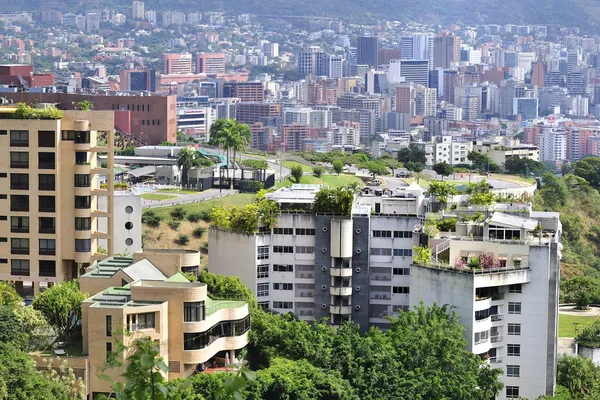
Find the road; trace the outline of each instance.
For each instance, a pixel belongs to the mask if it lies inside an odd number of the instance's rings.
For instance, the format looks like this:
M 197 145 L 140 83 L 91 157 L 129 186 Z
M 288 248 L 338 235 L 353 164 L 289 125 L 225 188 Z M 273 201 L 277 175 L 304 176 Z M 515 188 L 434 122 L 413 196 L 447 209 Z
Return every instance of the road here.
M 178 195 L 178 197 L 173 199 L 160 201 L 146 200 L 142 199 L 142 208 L 144 209 L 178 205 L 215 199 L 231 195 L 238 193 L 238 190 L 224 189 L 220 193 L 219 189 L 211 189 L 206 191 L 195 194 L 184 194 Z

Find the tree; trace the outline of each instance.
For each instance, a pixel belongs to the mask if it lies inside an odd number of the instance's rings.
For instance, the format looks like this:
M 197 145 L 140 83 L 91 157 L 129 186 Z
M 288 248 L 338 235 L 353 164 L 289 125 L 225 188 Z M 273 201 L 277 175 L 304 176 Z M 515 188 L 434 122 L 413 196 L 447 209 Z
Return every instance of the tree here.
M 475 151 L 471 151 L 467 157 L 469 161 L 471 161 L 473 168 L 480 171 L 487 172 L 499 172 L 500 168 L 497 164 L 493 162 L 487 154 L 482 154 Z
M 542 187 L 540 191 L 540 195 L 543 201 L 544 206 L 552 210 L 558 210 L 562 207 L 565 206 L 569 195 L 567 186 L 564 180 L 556 176 L 552 173 L 545 173 L 542 178 Z
M 417 162 L 409 161 L 404 164 L 404 167 L 408 170 L 412 172 L 418 173 L 423 171 L 425 169 L 424 168 L 423 164 Z
M 409 162 L 413 162 L 422 164 L 426 164 L 426 154 L 424 150 L 414 143 L 411 143 L 407 148 L 403 148 L 398 151 L 397 160 L 403 163 Z
M 589 156 L 573 164 L 573 174 L 586 180 L 592 187 L 596 189 L 600 189 L 600 158 L 595 156 Z
M 232 128 L 231 148 L 233 149 L 233 157 L 234 181 L 237 168 L 236 163 L 236 153 L 241 151 L 245 149 L 247 145 L 251 143 L 252 139 L 252 134 L 247 124 L 240 123 L 235 121 Z
M 367 169 L 369 172 L 373 177 L 374 178 L 378 175 L 385 175 L 389 174 L 389 172 L 388 168 L 383 162 L 379 161 L 367 161 L 360 164 L 359 163 L 359 167 L 363 169 Z
M 355 192 L 354 188 L 350 187 L 339 187 L 334 189 L 328 188 L 321 188 L 315 197 L 313 208 L 316 213 L 323 213 L 350 216 Z
M 24 351 L 35 351 L 48 346 L 48 338 L 52 337 L 53 331 L 44 317 L 39 311 L 21 304 L 17 304 L 14 306 L 0 306 L 0 342 L 9 342 Z
M 392 175 L 394 175 L 396 169 L 400 168 L 404 165 L 398 161 L 397 160 L 390 157 L 388 157 L 382 160 L 387 167 L 388 168 L 392 170 Z
M 344 165 L 342 161 L 338 159 L 333 161 L 332 166 L 335 172 L 339 175 L 343 170 Z
M 225 276 L 211 273 L 204 269 L 199 272 L 198 281 L 207 284 L 207 291 L 211 294 L 211 298 L 215 299 L 232 300 L 239 300 L 247 302 L 251 307 L 256 304 L 256 300 L 252 291 L 248 287 L 244 285 L 239 277 L 233 276 Z
M 300 183 L 301 180 L 303 175 L 303 169 L 301 165 L 298 164 L 291 167 L 291 172 L 290 170 L 291 175 L 294 179 L 296 183 Z
M 547 170 L 543 163 L 526 158 L 516 156 L 505 159 L 504 168 L 506 173 L 513 174 L 528 175 L 532 174 L 537 176 L 542 174 Z
M 84 100 L 77 103 L 79 110 L 82 110 L 87 111 L 92 109 L 92 103 L 86 100 Z
M 438 201 L 442 204 L 442 208 L 445 208 L 448 201 L 449 196 L 457 194 L 455 187 L 447 182 L 433 180 L 435 181 L 430 181 L 428 190 L 429 194 L 436 197 Z
M 227 171 L 227 177 L 229 180 L 229 164 L 233 166 L 235 175 L 236 166 L 235 161 L 237 151 L 243 150 L 251 141 L 252 135 L 248 125 L 239 123 L 232 119 L 220 119 L 212 123 L 209 134 L 209 143 L 213 145 L 220 146 L 226 149 L 228 166 Z M 233 150 L 234 159 L 232 164 L 229 156 L 231 150 Z
M 0 306 L 8 306 L 13 307 L 17 304 L 22 304 L 23 300 L 19 294 L 16 291 L 13 285 L 9 283 L 5 282 L 0 282 Z
M 599 290 L 596 284 L 591 278 L 583 276 L 578 276 L 568 280 L 564 281 L 561 286 L 565 294 L 565 300 L 577 303 L 575 308 L 584 310 L 588 308 L 592 295 Z
M 189 170 L 194 167 L 203 166 L 212 166 L 213 162 L 201 156 L 198 152 L 191 148 L 183 148 L 179 153 L 177 161 L 177 165 L 182 172 L 182 181 L 189 189 Z
M 590 358 L 563 356 L 559 358 L 557 368 L 557 384 L 566 388 L 571 396 L 570 399 L 596 399 L 600 397 L 600 369 Z
M 437 174 L 442 176 L 442 181 L 445 176 L 448 176 L 452 174 L 454 170 L 453 167 L 446 162 L 440 162 L 442 163 L 438 163 L 433 166 L 433 169 Z
M 82 303 L 85 299 L 85 295 L 79 290 L 79 281 L 66 281 L 52 287 L 36 296 L 32 304 L 33 308 L 40 311 L 44 316 L 50 325 L 56 329 L 60 341 L 69 342 L 73 335 L 78 333 L 78 325 L 81 319 L 81 313 Z
M 488 205 L 492 204 L 495 200 L 495 196 L 490 190 L 490 185 L 484 180 L 479 181 L 481 182 L 475 183 L 471 183 L 467 185 L 466 192 L 470 196 L 468 201 L 470 205 Z
M 321 178 L 324 171 L 323 167 L 317 166 L 316 165 L 313 169 L 313 176 L 316 178 Z

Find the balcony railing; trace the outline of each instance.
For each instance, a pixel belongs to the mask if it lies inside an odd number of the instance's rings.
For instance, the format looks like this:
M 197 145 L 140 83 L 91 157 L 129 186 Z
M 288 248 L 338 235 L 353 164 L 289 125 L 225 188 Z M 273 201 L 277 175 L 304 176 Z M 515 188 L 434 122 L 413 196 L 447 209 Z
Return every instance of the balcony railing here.
M 503 300 L 504 298 L 504 293 L 496 293 L 492 294 L 492 300 L 494 301 L 499 300 Z
M 30 253 L 30 249 L 28 248 L 11 248 L 11 254 L 22 255 L 29 255 Z
M 481 344 L 488 343 L 490 340 L 490 338 L 483 338 L 475 342 L 475 345 L 479 345 Z
M 39 255 L 56 255 L 56 250 L 54 249 L 40 249 L 39 251 Z
M 501 314 L 494 314 L 496 315 L 492 315 L 491 318 L 492 322 L 502 321 L 503 319 L 503 315 Z
M 10 168 L 15 168 L 28 169 L 29 167 L 29 162 L 21 162 L 11 161 L 10 166 Z
M 502 357 L 490 357 L 489 359 L 490 363 L 494 364 L 499 363 L 503 362 L 502 361 Z
M 491 336 L 491 342 L 493 343 L 497 343 L 502 342 L 503 338 L 503 336 L 502 335 L 498 335 L 496 336 Z

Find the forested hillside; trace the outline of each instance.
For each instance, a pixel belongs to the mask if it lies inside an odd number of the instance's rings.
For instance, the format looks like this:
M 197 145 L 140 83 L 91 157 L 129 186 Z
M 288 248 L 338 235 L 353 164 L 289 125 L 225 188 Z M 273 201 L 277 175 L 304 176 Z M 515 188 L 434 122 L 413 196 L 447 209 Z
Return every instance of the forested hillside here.
M 577 26 L 585 30 L 592 30 L 600 25 L 600 5 L 597 1 L 587 0 L 551 0 L 544 2 L 532 0 L 498 2 L 493 0 L 453 0 L 427 0 L 419 1 L 397 0 L 375 0 L 368 2 L 353 0 L 313 0 L 305 2 L 286 0 L 257 1 L 221 0 L 210 2 L 195 0 L 146 0 L 146 8 L 157 10 L 179 9 L 185 11 L 225 11 L 237 13 L 247 13 L 275 15 L 310 15 L 336 17 L 352 21 L 372 21 L 382 18 L 389 20 L 410 20 L 436 24 L 446 24 L 505 23 L 558 24 L 570 26 Z M 39 0 L 17 0 L 3 4 L 3 12 L 20 10 L 55 9 L 66 11 L 80 11 L 96 7 L 109 7 L 123 10 L 131 8 L 131 2 L 124 3 L 113 0 Z

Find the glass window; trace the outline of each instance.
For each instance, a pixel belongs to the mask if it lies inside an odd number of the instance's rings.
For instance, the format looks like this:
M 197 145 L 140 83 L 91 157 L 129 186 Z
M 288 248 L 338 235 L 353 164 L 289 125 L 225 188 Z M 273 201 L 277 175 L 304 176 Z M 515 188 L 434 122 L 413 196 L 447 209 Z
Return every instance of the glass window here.
M 273 271 L 276 272 L 293 272 L 294 268 L 293 265 L 289 265 L 273 264 Z
M 55 218 L 51 217 L 40 217 L 39 220 L 39 233 L 44 233 L 51 234 L 55 233 Z
M 29 276 L 30 274 L 30 264 L 29 260 L 11 260 L 11 275 L 24 276 Z
M 295 233 L 296 231 L 296 235 L 309 235 L 314 236 L 315 234 L 315 229 L 309 228 L 296 228 Z
M 75 239 L 75 251 L 78 252 L 91 252 L 91 239 Z
M 507 347 L 507 356 L 520 356 L 520 344 L 508 344 Z
M 57 155 L 53 152 L 39 152 L 38 155 L 38 167 L 41 169 L 55 169 L 56 164 L 55 161 L 55 155 Z
M 522 285 L 520 284 L 512 284 L 514 285 L 509 285 L 509 293 L 522 293 Z
M 106 342 L 106 360 L 107 362 L 111 360 L 112 356 L 112 343 L 110 342 Z
M 29 211 L 29 196 L 25 195 L 12 195 L 10 196 L 11 204 L 11 211 Z
M 373 230 L 372 233 L 373 233 L 373 237 L 378 238 L 391 238 L 392 236 L 392 231 L 377 230 Z
M 371 248 L 371 255 L 376 256 L 391 256 L 392 254 L 392 249 L 388 248 Z
M 250 315 L 245 318 L 240 320 L 230 321 L 223 321 L 216 324 L 205 332 L 191 333 L 184 333 L 184 350 L 194 350 L 203 349 L 221 337 L 226 337 L 239 336 L 245 333 L 250 327 Z
M 110 315 L 106 315 L 106 336 L 111 337 L 112 335 L 112 316 Z
M 89 217 L 75 217 L 75 230 L 80 231 L 84 231 L 91 230 L 91 218 Z
M 279 227 L 277 228 L 273 228 L 273 234 L 282 235 L 293 235 L 294 231 L 294 229 L 292 228 L 283 228 Z
M 27 152 L 10 152 L 10 167 L 13 168 L 29 168 L 29 153 Z
M 75 187 L 90 187 L 91 185 L 91 179 L 89 174 L 75 174 L 74 183 Z
M 508 305 L 508 314 L 521 314 L 521 303 L 519 302 L 509 302 Z
M 508 335 L 521 335 L 521 324 L 519 323 L 508 323 Z
M 315 247 L 311 246 L 296 246 L 296 253 L 299 254 L 313 254 L 315 250 Z
M 393 268 L 393 275 L 410 275 L 410 268 Z
M 75 209 L 90 209 L 91 207 L 91 196 L 75 196 Z
M 203 300 L 199 302 L 184 302 L 184 322 L 196 322 L 204 320 L 205 310 L 205 304 Z
M 55 212 L 55 196 L 39 196 L 39 212 Z
M 13 190 L 29 190 L 29 174 L 17 173 L 11 173 L 10 176 L 10 189 Z
M 394 231 L 394 238 L 412 238 L 413 232 L 411 231 Z
M 292 246 L 273 246 L 273 252 L 276 253 L 285 253 L 290 254 L 294 252 L 294 247 Z
M 410 288 L 408 287 L 403 287 L 395 286 L 392 288 L 392 292 L 395 294 L 409 294 L 410 290 Z
M 19 254 L 28 255 L 30 251 L 30 243 L 28 238 L 11 238 L 11 254 Z
M 519 387 L 515 386 L 507 386 L 506 389 L 506 398 L 514 398 L 518 399 L 520 397 L 519 394 Z
M 145 313 L 141 314 L 138 314 L 137 318 L 138 322 L 138 329 L 150 329 L 155 328 L 155 313 Z
M 74 134 L 74 139 L 76 144 L 89 144 L 90 142 L 90 132 L 88 131 L 75 131 Z
M 52 260 L 40 260 L 39 263 L 39 276 L 48 277 L 56 277 L 56 261 Z
M 39 254 L 42 255 L 55 255 L 56 251 L 56 244 L 55 239 L 39 239 Z
M 26 130 L 11 130 L 10 133 L 10 146 L 15 147 L 28 147 L 29 145 L 29 132 Z
M 507 365 L 507 377 L 520 377 L 520 366 L 518 365 Z
M 276 290 L 293 290 L 293 283 L 273 283 L 273 289 Z
M 75 139 L 75 132 L 73 131 L 62 131 L 62 140 L 69 141 L 74 141 Z
M 11 232 L 16 233 L 29 233 L 29 217 L 11 217 Z
M 276 309 L 293 309 L 293 302 L 286 302 L 278 301 L 274 301 L 273 304 L 273 308 Z
M 393 249 L 393 254 L 394 256 L 407 257 L 412 257 L 412 249 Z
M 54 191 L 55 189 L 55 175 L 51 174 L 39 174 L 39 178 L 38 176 L 39 182 L 39 187 L 38 185 L 39 190 L 47 190 Z
M 257 265 L 257 279 L 269 278 L 269 265 L 267 264 Z
M 258 283 L 257 286 L 257 297 L 264 297 L 269 296 L 269 283 Z
M 269 257 L 269 246 L 258 246 L 257 253 L 257 259 L 259 260 L 268 259 Z
M 38 147 L 55 147 L 55 142 L 56 132 L 52 131 L 38 131 Z

